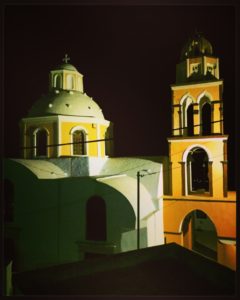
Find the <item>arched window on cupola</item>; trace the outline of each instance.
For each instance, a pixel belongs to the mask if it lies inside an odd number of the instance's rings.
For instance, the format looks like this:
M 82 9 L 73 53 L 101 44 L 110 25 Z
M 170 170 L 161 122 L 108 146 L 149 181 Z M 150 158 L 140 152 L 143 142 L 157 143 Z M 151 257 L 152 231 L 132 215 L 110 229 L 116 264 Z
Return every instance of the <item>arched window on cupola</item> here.
M 85 131 L 80 129 L 77 129 L 72 132 L 72 154 L 75 155 L 85 155 L 86 153 L 86 135 Z
M 74 88 L 74 79 L 72 75 L 68 74 L 67 77 L 67 89 L 69 90 L 73 90 Z
M 62 78 L 60 74 L 58 74 L 54 76 L 54 87 L 58 89 L 62 88 L 61 87 L 61 80 Z
M 47 147 L 48 143 L 48 133 L 46 129 L 43 128 L 35 130 L 34 134 L 34 138 L 35 142 L 34 143 L 36 148 L 35 149 L 35 156 L 40 157 L 38 156 L 42 156 L 47 157 L 48 155 Z
M 211 135 L 212 131 L 211 129 L 212 123 L 212 118 L 211 113 L 212 115 L 211 108 L 211 104 L 207 101 L 205 101 L 201 106 L 201 134 L 204 135 Z
M 98 196 L 93 196 L 87 201 L 86 210 L 86 238 L 87 240 L 100 241 L 106 241 L 107 237 L 107 232 L 106 211 L 106 205 L 104 199 Z
M 196 147 L 189 151 L 187 158 L 187 177 L 188 193 L 196 193 L 200 194 L 202 193 L 209 192 L 209 160 L 208 155 L 205 150 L 199 147 Z

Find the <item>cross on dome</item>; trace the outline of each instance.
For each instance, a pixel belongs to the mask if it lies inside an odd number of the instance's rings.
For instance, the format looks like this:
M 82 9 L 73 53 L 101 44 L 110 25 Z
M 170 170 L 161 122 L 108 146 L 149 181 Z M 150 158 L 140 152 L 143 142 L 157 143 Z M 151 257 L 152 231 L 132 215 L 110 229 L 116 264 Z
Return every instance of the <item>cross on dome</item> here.
M 70 59 L 70 57 L 68 57 L 68 54 L 65 54 L 65 57 L 62 59 L 64 63 L 65 61 L 66 65 Z

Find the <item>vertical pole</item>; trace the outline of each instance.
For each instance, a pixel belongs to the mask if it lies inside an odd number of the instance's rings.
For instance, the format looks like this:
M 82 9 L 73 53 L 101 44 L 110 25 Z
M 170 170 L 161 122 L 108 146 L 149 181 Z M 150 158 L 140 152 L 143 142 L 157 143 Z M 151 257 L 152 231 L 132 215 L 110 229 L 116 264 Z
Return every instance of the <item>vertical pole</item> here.
M 137 249 L 140 249 L 140 173 L 138 170 L 137 175 Z

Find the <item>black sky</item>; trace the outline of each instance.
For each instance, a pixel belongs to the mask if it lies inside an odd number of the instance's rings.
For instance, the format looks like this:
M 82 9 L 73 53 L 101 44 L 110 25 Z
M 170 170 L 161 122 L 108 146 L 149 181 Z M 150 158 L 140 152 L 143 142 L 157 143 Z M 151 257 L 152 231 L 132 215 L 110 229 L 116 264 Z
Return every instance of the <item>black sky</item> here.
M 95 6 L 7 6 L 5 10 L 4 59 L 5 67 L 4 80 L 5 96 L 4 100 L 5 136 L 5 156 L 18 158 L 20 145 L 18 124 L 21 118 L 26 116 L 33 103 L 48 90 L 48 75 L 50 70 L 61 62 L 65 53 L 69 54 L 71 63 L 84 75 L 85 92 L 99 104 L 106 118 L 114 123 L 115 156 L 152 155 L 168 155 L 168 147 L 166 138 L 171 135 L 171 94 L 170 85 L 175 83 L 175 68 L 180 58 L 181 49 L 190 36 L 198 29 L 212 44 L 215 56 L 220 57 L 220 77 L 224 79 L 224 109 L 225 133 L 229 135 L 229 154 L 230 176 L 234 177 L 234 166 L 235 92 L 235 14 L 234 7 L 228 6 Z

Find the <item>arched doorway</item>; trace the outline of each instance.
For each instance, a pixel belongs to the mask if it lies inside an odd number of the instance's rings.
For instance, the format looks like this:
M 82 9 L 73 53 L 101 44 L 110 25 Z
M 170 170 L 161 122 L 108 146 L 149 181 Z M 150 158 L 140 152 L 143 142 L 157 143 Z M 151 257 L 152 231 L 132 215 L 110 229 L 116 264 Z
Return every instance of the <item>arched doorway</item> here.
M 209 160 L 208 155 L 205 150 L 199 147 L 197 147 L 192 149 L 189 153 L 187 157 L 187 173 L 188 193 L 202 193 L 209 192 Z
M 217 260 L 217 234 L 216 229 L 214 224 L 211 220 L 206 213 L 201 210 L 194 210 L 185 216 L 182 225 L 183 242 L 183 246 L 189 249 L 197 252 L 212 259 Z

